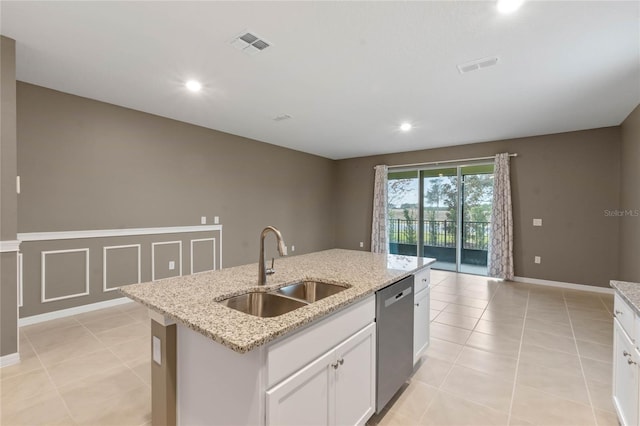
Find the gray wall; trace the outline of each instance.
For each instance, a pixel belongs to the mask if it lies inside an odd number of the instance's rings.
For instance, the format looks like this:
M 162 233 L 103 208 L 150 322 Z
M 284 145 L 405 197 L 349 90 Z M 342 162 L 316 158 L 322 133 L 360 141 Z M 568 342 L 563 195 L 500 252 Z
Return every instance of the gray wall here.
M 22 180 L 22 190 L 18 207 L 20 233 L 32 232 L 200 225 L 200 216 L 207 216 L 209 225 L 217 215 L 223 227 L 223 267 L 257 262 L 260 230 L 269 224 L 280 228 L 287 244 L 296 246 L 294 255 L 334 247 L 332 215 L 334 164 L 331 160 L 164 118 L 19 82 L 17 90 L 18 136 L 18 170 Z M 28 260 L 25 253 L 25 297 L 36 301 L 39 290 L 40 265 Z M 96 298 L 81 297 L 47 305 L 46 309 L 24 306 L 20 316 L 111 298 L 112 294 L 96 294 Z M 30 243 L 27 248 L 30 258 L 47 244 Z M 268 255 L 275 255 L 275 245 L 269 236 Z M 91 271 L 96 280 L 101 280 L 100 270 Z M 101 282 L 90 285 L 100 289 Z
M 0 35 L 0 100 L 1 104 L 0 117 L 0 240 L 5 241 L 16 240 L 17 220 L 16 167 L 16 91 L 15 68 L 15 41 Z M 17 325 L 16 312 L 17 284 L 16 252 L 2 252 L 0 256 L 0 357 L 17 352 Z
M 620 208 L 631 212 L 619 218 L 620 222 L 620 270 L 619 279 L 634 282 L 640 282 L 640 104 L 635 109 L 622 124 L 621 129 L 622 134 L 621 165 L 621 199 Z
M 356 249 L 361 240 L 369 250 L 372 207 L 373 166 L 377 164 L 394 165 L 487 156 L 506 151 L 519 154 L 511 163 L 511 175 L 514 222 L 514 256 L 516 276 L 606 287 L 618 270 L 618 245 L 619 221 L 605 216 L 604 210 L 617 208 L 619 204 L 620 127 L 591 130 L 393 154 L 350 159 L 338 161 L 335 218 L 337 247 Z M 532 218 L 543 218 L 543 228 L 532 227 Z M 542 256 L 542 264 L 534 264 L 534 256 Z

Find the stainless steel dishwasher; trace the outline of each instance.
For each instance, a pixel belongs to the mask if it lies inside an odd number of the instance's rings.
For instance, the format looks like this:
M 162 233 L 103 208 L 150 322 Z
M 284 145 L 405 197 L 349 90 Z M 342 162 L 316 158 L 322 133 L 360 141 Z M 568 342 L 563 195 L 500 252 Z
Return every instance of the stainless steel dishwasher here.
M 377 353 L 377 378 L 376 412 L 379 413 L 410 376 L 413 370 L 413 349 L 414 315 L 413 297 L 414 279 L 412 275 L 382 289 L 376 292 Z

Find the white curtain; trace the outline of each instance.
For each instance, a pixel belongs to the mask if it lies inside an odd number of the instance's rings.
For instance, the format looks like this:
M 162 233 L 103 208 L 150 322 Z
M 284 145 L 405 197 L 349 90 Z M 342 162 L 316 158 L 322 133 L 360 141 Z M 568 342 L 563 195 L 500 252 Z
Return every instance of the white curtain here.
M 493 200 L 491 220 L 489 255 L 488 275 L 494 277 L 508 280 L 512 280 L 514 276 L 513 257 L 513 226 L 511 192 L 509 165 L 509 153 L 501 153 L 496 155 L 494 170 Z
M 374 253 L 388 253 L 387 234 L 387 181 L 388 167 L 385 165 L 379 165 L 375 167 L 373 213 L 371 243 L 371 251 Z

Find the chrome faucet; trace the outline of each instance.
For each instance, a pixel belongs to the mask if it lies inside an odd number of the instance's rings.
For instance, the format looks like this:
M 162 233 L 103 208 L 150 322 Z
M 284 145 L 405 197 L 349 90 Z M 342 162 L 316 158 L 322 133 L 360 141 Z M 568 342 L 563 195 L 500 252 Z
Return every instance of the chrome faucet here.
M 274 264 L 274 259 L 272 258 L 271 268 L 265 268 L 264 249 L 264 241 L 266 236 L 269 232 L 273 232 L 277 238 L 278 250 L 280 256 L 287 256 L 287 250 L 282 236 L 279 230 L 272 226 L 267 226 L 262 232 L 260 238 L 260 247 L 258 281 L 258 285 L 265 285 L 267 275 L 271 275 L 275 273 Z

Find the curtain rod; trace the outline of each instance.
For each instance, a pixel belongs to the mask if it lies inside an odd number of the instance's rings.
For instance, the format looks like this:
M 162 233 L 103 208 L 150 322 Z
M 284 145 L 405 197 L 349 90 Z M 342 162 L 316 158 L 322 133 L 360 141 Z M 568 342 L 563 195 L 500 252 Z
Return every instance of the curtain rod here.
M 435 165 L 443 164 L 448 163 L 455 163 L 473 161 L 484 160 L 495 159 L 495 156 L 488 156 L 486 157 L 481 157 L 461 159 L 451 160 L 445 160 L 432 162 L 420 163 L 405 164 L 388 166 L 389 169 L 394 168 L 400 168 L 420 166 Z M 508 157 L 516 157 L 519 155 L 516 153 L 510 153 Z

